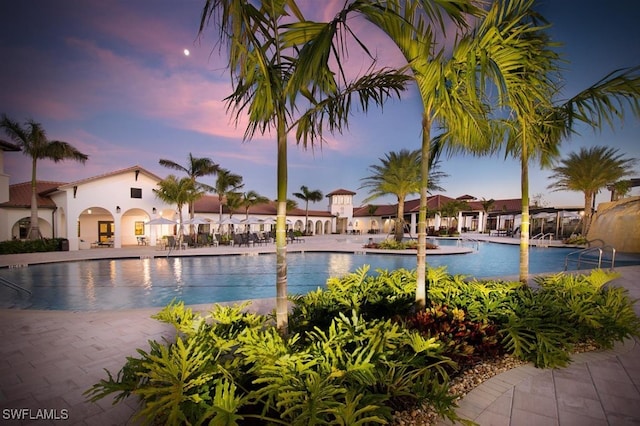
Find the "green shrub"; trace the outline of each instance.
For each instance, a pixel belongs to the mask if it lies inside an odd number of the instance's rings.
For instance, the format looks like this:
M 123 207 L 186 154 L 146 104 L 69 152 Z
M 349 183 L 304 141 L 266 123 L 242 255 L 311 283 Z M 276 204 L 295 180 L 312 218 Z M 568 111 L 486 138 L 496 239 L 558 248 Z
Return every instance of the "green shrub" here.
M 428 337 L 435 337 L 444 347 L 445 353 L 460 365 L 472 364 L 479 359 L 487 358 L 491 356 L 495 356 L 502 351 L 497 338 L 497 327 L 491 323 L 469 320 L 464 310 L 459 308 L 451 308 L 445 305 L 434 305 L 407 317 L 406 321 L 409 328 L 417 330 Z
M 640 321 L 625 290 L 605 285 L 617 275 L 597 270 L 587 275 L 560 274 L 537 280 L 539 289 L 502 281 L 466 281 L 463 276 L 450 276 L 445 268 L 427 269 L 430 308 L 417 311 L 414 305 L 416 278 L 415 270 L 379 271 L 370 276 L 368 265 L 345 277 L 328 279 L 327 289 L 292 298 L 294 305 L 289 320 L 290 335 L 285 338 L 278 333 L 270 317 L 243 312 L 245 306 L 215 307 L 206 317 L 193 312 L 181 303 L 172 303 L 153 317 L 176 327 L 176 341 L 149 342 L 149 350 L 138 350 L 138 357 L 130 357 L 115 376 L 107 371 L 107 377 L 85 392 L 92 402 L 114 393 L 116 403 L 133 396 L 143 402 L 137 416 L 143 423 L 239 425 L 244 424 L 384 424 L 390 420 L 392 411 L 409 408 L 426 401 L 442 416 L 456 421 L 453 396 L 448 394 L 449 374 L 457 368 L 455 361 L 468 362 L 475 357 L 505 350 L 542 368 L 567 365 L 573 344 L 589 339 L 609 348 L 614 341 L 640 335 Z
M 369 266 L 365 265 L 354 272 L 343 277 L 329 278 L 326 283 L 326 289 L 319 289 L 306 294 L 290 297 L 294 304 L 289 319 L 289 327 L 292 332 L 303 333 L 315 328 L 326 329 L 333 319 L 341 313 L 354 311 L 368 320 L 389 318 L 409 312 L 415 303 L 415 292 L 416 280 L 415 273 L 402 269 L 393 271 L 377 270 L 377 275 L 368 275 Z
M 175 342 L 150 342 L 150 351 L 138 350 L 139 358 L 130 357 L 115 378 L 111 373 L 85 393 L 93 402 L 115 392 L 115 403 L 131 396 L 140 397 L 142 405 L 136 419 L 147 424 L 218 424 L 222 425 L 259 424 L 307 425 L 312 424 L 384 424 L 391 420 L 392 409 L 412 406 L 427 400 L 434 403 L 442 415 L 454 419 L 453 397 L 446 395 L 448 379 L 447 370 L 452 366 L 436 339 L 428 339 L 389 320 L 367 321 L 352 311 L 350 318 L 340 313 L 325 330 L 317 328 L 302 335 L 296 334 L 284 339 L 268 321 L 267 317 L 243 313 L 240 307 L 216 308 L 206 318 L 193 313 L 181 303 L 168 305 L 155 318 L 173 324 L 177 332 Z
M 43 239 L 31 240 L 9 240 L 0 242 L 0 254 L 13 254 L 24 253 L 43 252 L 60 251 L 62 240 L 66 240 L 59 238 L 41 238 Z

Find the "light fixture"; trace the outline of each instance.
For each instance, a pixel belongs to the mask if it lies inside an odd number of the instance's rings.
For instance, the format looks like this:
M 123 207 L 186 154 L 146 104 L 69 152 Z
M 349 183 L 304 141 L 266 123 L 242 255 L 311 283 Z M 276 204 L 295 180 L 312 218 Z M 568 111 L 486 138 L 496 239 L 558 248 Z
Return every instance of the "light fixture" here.
M 117 214 L 121 213 L 121 209 L 120 206 L 116 206 L 116 213 L 119 213 Z
M 87 211 L 88 214 L 91 214 L 92 212 L 91 208 L 90 210 L 89 208 Z
M 154 206 L 152 209 L 152 213 L 155 214 L 156 214 L 157 210 Z

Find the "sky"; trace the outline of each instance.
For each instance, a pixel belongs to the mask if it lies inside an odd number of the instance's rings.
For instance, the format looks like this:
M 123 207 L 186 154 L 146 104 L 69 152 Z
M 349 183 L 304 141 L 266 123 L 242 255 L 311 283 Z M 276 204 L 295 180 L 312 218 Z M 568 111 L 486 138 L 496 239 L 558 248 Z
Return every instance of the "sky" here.
M 38 180 L 70 182 L 138 165 L 162 177 L 177 172 L 158 165 L 159 159 L 169 159 L 186 166 L 189 153 L 196 157 L 206 157 L 244 178 L 245 190 L 253 190 L 272 199 L 276 199 L 276 146 L 274 134 L 256 135 L 251 141 L 243 141 L 244 124 L 235 125 L 223 99 L 232 92 L 224 52 L 216 48 L 213 28 L 197 37 L 203 0 L 62 0 L 48 1 L 26 0 L 22 1 L 0 1 L 0 112 L 21 123 L 31 119 L 42 124 L 50 140 L 65 140 L 90 157 L 86 163 L 39 161 Z M 391 151 L 419 148 L 421 107 L 415 88 L 411 88 L 398 99 L 386 102 L 382 110 L 355 111 L 344 134 L 326 135 L 326 144 L 305 150 L 290 136 L 288 193 L 299 192 L 302 185 L 325 194 L 340 188 L 355 191 L 354 203 L 359 206 L 368 195 L 360 186 L 374 164 Z M 636 0 L 603 1 L 595 0 L 545 0 L 538 9 L 552 25 L 550 32 L 553 40 L 561 43 L 565 85 L 557 100 L 567 99 L 616 69 L 640 65 L 640 3 Z M 440 182 L 445 191 L 439 193 L 453 198 L 468 194 L 481 199 L 520 198 L 520 162 L 500 155 L 489 157 L 455 156 L 442 158 L 441 170 L 449 175 Z M 562 155 L 587 147 L 605 145 L 614 147 L 627 158 L 640 158 L 640 122 L 628 113 L 624 122 L 616 123 L 615 131 L 606 128 L 597 133 L 584 126 L 561 146 Z M 584 205 L 581 192 L 554 192 L 548 189 L 550 172 L 530 165 L 530 196 L 538 196 L 543 205 L 560 207 Z M 402 66 L 402 57 L 379 31 L 367 27 L 361 28 L 381 65 Z M 30 180 L 31 160 L 21 153 L 5 152 L 5 170 L 12 184 Z M 309 19 L 330 19 L 344 1 L 303 0 L 298 3 Z M 365 66 L 366 59 L 360 50 L 352 48 L 346 65 L 354 74 Z M 611 194 L 604 190 L 596 202 L 608 201 Z M 394 203 L 392 196 L 373 201 L 379 204 Z M 202 182 L 213 185 L 215 176 L 201 178 Z M 324 201 L 309 207 L 319 209 L 327 206 Z M 640 195 L 640 188 L 635 188 L 631 195 Z M 640 164 L 635 176 L 640 177 Z

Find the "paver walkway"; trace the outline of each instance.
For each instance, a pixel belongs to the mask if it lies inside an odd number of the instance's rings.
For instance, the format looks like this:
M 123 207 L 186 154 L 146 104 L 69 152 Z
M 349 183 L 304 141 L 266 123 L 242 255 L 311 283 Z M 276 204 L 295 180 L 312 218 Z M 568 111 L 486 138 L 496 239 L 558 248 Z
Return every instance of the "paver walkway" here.
M 146 347 L 144 342 L 172 336 L 172 328 L 149 317 L 160 309 L 144 309 L 104 312 L 74 312 L 18 310 L 0 309 L 0 424 L 26 424 L 117 425 L 132 424 L 131 417 L 137 407 L 133 401 L 112 405 L 107 397 L 95 404 L 86 402 L 83 392 L 105 376 L 105 367 L 115 374 L 122 366 L 126 356 L 136 355 L 135 348 Z M 482 425 L 561 425 L 640 425 L 640 343 L 630 340 L 610 351 L 582 354 L 567 368 L 555 370 L 539 370 L 527 365 L 501 374 L 480 385 L 460 402 L 459 414 Z M 141 256 L 153 249 L 124 248 L 120 249 L 99 249 L 52 254 L 51 262 L 98 255 L 101 250 L 113 257 Z M 613 284 L 626 287 L 634 299 L 640 299 L 640 266 L 617 268 L 623 274 Z M 0 256 L 0 266 L 35 262 L 31 255 Z M 335 238 L 317 239 L 317 246 L 307 245 L 307 249 L 336 249 Z M 272 300 L 263 300 L 252 305 L 257 312 L 269 312 L 275 304 Z M 355 250 L 360 250 L 365 237 L 341 241 L 341 245 L 351 244 Z M 36 259 L 43 262 L 48 260 L 40 253 Z M 640 306 L 636 305 L 636 311 L 640 316 Z M 41 420 L 53 416 L 55 420 Z

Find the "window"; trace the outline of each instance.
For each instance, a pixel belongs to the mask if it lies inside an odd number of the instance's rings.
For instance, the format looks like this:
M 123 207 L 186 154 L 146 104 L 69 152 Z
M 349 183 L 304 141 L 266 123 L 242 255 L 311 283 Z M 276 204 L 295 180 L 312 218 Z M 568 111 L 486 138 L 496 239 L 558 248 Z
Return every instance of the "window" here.
M 134 232 L 136 236 L 143 236 L 145 235 L 144 228 L 144 222 L 142 221 L 137 221 L 135 222 L 134 223 Z
M 135 198 L 140 199 L 142 198 L 142 189 L 140 188 L 131 188 L 131 198 Z

